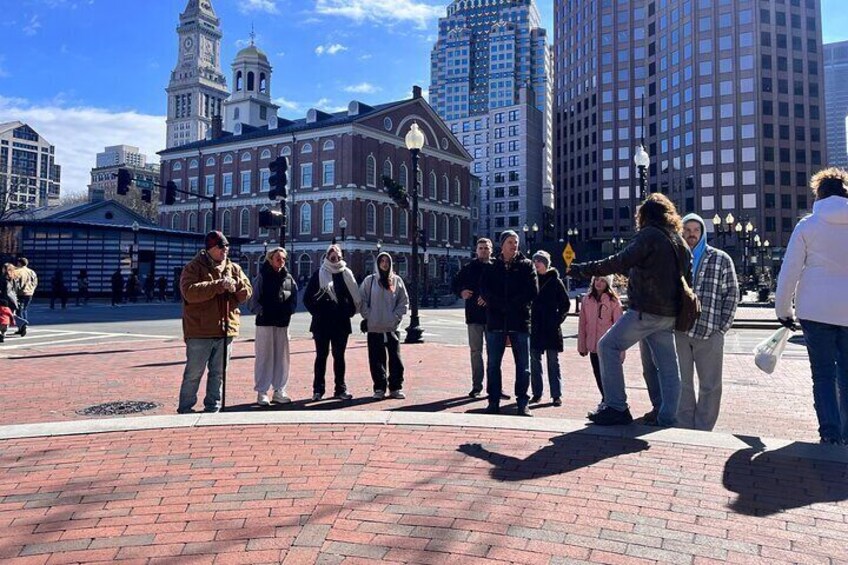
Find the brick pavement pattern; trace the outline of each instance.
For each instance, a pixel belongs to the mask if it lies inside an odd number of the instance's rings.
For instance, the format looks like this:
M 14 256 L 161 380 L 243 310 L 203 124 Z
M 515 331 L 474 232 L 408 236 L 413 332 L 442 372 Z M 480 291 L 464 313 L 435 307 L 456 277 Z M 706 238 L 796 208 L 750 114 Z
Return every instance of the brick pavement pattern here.
M 746 563 L 835 563 L 848 561 L 848 478 L 844 464 L 799 459 L 778 451 L 758 455 L 756 446 L 735 451 L 593 435 L 590 431 L 564 434 L 472 428 L 336 424 L 209 427 L 13 440 L 0 442 L 0 558 L 5 563 L 125 562 L 130 563 L 462 563 Z

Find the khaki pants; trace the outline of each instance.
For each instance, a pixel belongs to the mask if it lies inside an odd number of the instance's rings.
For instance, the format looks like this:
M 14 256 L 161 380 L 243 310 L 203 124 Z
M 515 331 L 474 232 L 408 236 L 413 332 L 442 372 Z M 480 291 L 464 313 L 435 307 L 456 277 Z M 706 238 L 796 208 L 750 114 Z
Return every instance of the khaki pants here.
M 682 332 L 675 332 L 676 345 L 680 369 L 682 390 L 678 412 L 678 426 L 706 431 L 713 430 L 719 415 L 722 389 L 724 335 L 718 331 L 707 339 L 695 339 Z M 697 370 L 698 382 L 698 393 L 696 398 L 694 379 L 695 370 Z

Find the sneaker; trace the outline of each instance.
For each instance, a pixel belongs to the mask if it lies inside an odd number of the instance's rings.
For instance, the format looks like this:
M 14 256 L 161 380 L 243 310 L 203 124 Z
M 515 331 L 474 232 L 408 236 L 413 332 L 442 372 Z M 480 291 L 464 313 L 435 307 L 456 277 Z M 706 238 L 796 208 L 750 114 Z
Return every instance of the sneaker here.
M 533 415 L 528 405 L 526 405 L 522 407 L 518 407 L 517 410 L 516 415 L 520 416 L 529 417 L 533 417 Z
M 557 407 L 562 406 L 562 402 L 561 398 L 557 397 L 552 399 L 553 406 Z
M 290 397 L 282 391 L 275 391 L 272 398 L 272 402 L 280 404 L 286 404 L 292 401 Z
M 18 333 L 19 333 L 21 337 L 25 337 L 27 334 L 27 326 L 25 325 L 21 327 Z
M 541 400 L 541 396 L 534 395 L 529 401 L 532 404 L 538 404 Z
M 500 407 L 495 405 L 488 405 L 485 411 L 488 414 L 500 414 Z
M 658 412 L 658 408 L 653 408 L 652 410 L 644 414 L 640 419 L 642 424 L 652 426 L 657 424 Z
M 384 390 L 375 390 L 373 394 L 373 399 L 381 400 L 385 398 L 386 394 Z
M 468 397 L 471 398 L 477 398 L 481 396 L 481 391 L 479 390 L 473 389 L 469 392 Z
M 323 396 L 323 393 L 316 393 L 318 392 L 314 393 L 312 397 L 312 401 L 318 401 L 322 400 Z
M 353 397 L 353 395 L 347 392 L 342 392 L 340 393 L 336 393 L 334 396 L 335 399 L 342 400 L 351 400 Z
M 394 399 L 404 399 L 407 397 L 406 396 L 402 389 L 398 389 L 400 390 L 391 391 L 390 393 L 390 397 Z
M 270 406 L 271 402 L 267 393 L 263 393 L 261 392 L 257 394 L 257 404 L 261 406 Z
M 632 423 L 633 419 L 629 409 L 622 411 L 618 411 L 606 405 L 603 409 L 594 413 L 590 414 L 588 419 L 597 425 L 605 426 L 618 425 L 626 425 Z
M 5 341 L 5 336 L 4 334 L 0 334 L 0 343 L 4 343 Z
M 204 408 L 204 413 L 218 413 L 221 411 L 220 407 L 216 407 L 212 408 Z

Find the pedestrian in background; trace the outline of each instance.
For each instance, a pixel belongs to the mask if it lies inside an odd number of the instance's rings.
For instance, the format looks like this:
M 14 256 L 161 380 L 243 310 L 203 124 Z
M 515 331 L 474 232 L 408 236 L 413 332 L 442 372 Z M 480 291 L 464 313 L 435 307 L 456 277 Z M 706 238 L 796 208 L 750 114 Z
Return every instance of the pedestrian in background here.
M 252 293 L 252 286 L 239 265 L 228 260 L 229 242 L 220 231 L 211 231 L 205 235 L 205 249 L 200 251 L 183 269 L 180 279 L 180 289 L 183 300 L 182 322 L 184 338 L 186 343 L 186 362 L 179 396 L 178 413 L 191 413 L 197 401 L 197 394 L 204 370 L 208 368 L 204 412 L 218 412 L 221 406 L 222 378 L 224 355 L 230 358 L 232 339 L 238 336 L 240 324 L 239 305 L 247 301 Z
M 508 338 L 515 363 L 515 394 L 517 405 L 517 414 L 521 416 L 533 416 L 528 405 L 529 400 L 528 391 L 530 384 L 530 321 L 532 304 L 538 293 L 537 275 L 530 261 L 520 252 L 518 235 L 513 230 L 506 230 L 501 234 L 500 245 L 502 251 L 490 267 L 483 272 L 482 294 L 487 310 L 487 390 L 488 400 L 487 413 L 500 414 L 500 401 L 503 388 L 502 363 Z
M 627 272 L 629 309 L 601 339 L 598 345 L 604 397 L 603 406 L 588 416 L 590 420 L 599 425 L 630 424 L 632 419 L 627 400 L 623 370 L 622 353 L 645 338 L 659 373 L 661 404 L 655 425 L 670 426 L 675 425 L 680 395 L 680 374 L 674 337 L 676 318 L 681 309 L 681 275 L 691 286 L 691 253 L 680 235 L 682 224 L 673 202 L 661 193 L 652 193 L 639 207 L 636 219 L 638 233 L 621 252 L 604 260 L 587 263 L 573 263 L 570 270 L 573 276 L 585 275 L 602 276 Z
M 815 199 L 812 214 L 799 221 L 791 236 L 779 275 L 775 304 L 777 317 L 784 326 L 794 329 L 796 315 L 803 330 L 812 372 L 814 406 L 818 419 L 821 442 L 832 444 L 848 443 L 848 302 L 844 295 L 848 280 L 848 171 L 830 167 L 812 176 L 811 185 Z
M 165 302 L 166 298 L 167 284 L 167 280 L 164 275 L 160 275 L 160 276 L 157 280 L 158 297 L 158 301 Z
M 272 402 L 282 404 L 292 402 L 286 391 L 290 373 L 289 327 L 292 314 L 296 311 L 298 286 L 286 268 L 287 251 L 280 246 L 268 251 L 254 281 L 251 303 L 255 304 L 256 321 L 254 379 L 257 402 L 260 406 L 268 406 Z M 269 387 L 273 387 L 273 396 L 269 399 L 268 393 Z
M 133 269 L 127 279 L 126 284 L 126 296 L 127 300 L 134 303 L 137 302 L 138 295 L 140 291 L 140 283 L 137 270 Z
M 114 307 L 119 306 L 123 301 L 124 278 L 121 272 L 120 267 L 111 275 L 111 305 Z
M 465 317 L 470 351 L 472 379 L 472 388 L 468 395 L 471 399 L 479 397 L 483 390 L 484 372 L 483 350 L 484 338 L 486 331 L 486 303 L 482 296 L 481 288 L 484 271 L 492 265 L 491 257 L 493 249 L 492 240 L 485 238 L 481 238 L 477 241 L 475 259 L 464 265 L 454 277 L 452 283 L 452 291 L 465 302 Z
M 328 248 L 319 269 L 313 273 L 306 286 L 304 297 L 304 304 L 312 317 L 310 328 L 315 343 L 316 353 L 314 364 L 313 393 L 312 401 L 322 400 L 326 390 L 325 380 L 327 361 L 331 351 L 333 356 L 334 390 L 333 396 L 337 399 L 348 400 L 353 398 L 346 384 L 346 365 L 345 356 L 349 337 L 352 332 L 351 319 L 360 309 L 361 297 L 354 275 L 343 259 L 342 249 L 337 245 L 332 243 Z
M 77 278 L 77 288 L 78 290 L 76 298 L 76 304 L 78 307 L 81 303 L 87 306 L 89 295 L 89 280 L 87 270 L 83 269 L 79 271 Z
M 551 266 L 551 257 L 546 251 L 540 250 L 533 255 L 533 262 L 538 278 L 539 293 L 533 301 L 531 320 L 530 351 L 531 385 L 532 393 L 531 404 L 540 403 L 543 394 L 542 355 L 546 357 L 547 373 L 553 406 L 562 406 L 562 380 L 558 354 L 563 351 L 563 338 L 561 326 L 564 322 L 570 309 L 570 301 L 566 290 L 557 270 Z
M 604 391 L 601 377 L 600 364 L 598 353 L 598 342 L 615 323 L 624 315 L 620 299 L 613 287 L 613 276 L 596 276 L 592 279 L 590 292 L 583 297 L 578 326 L 578 352 L 582 357 L 589 356 L 596 384 L 601 396 L 601 404 L 603 403 Z
M 9 327 L 13 326 L 15 322 L 15 316 L 13 311 L 4 298 L 0 298 L 0 343 L 4 343 L 6 334 Z
M 144 282 L 144 287 L 145 299 L 147 303 L 152 302 L 154 297 L 155 283 L 155 279 L 153 273 L 149 272 L 146 276 Z
M 404 367 L 400 354 L 400 335 L 398 328 L 407 311 L 409 302 L 407 293 L 403 280 L 393 272 L 393 259 L 386 251 L 377 255 L 376 272 L 366 277 L 360 288 L 361 300 L 361 313 L 367 327 L 367 344 L 370 370 L 373 383 L 374 399 L 385 399 L 387 387 L 391 398 L 400 399 L 406 398 L 403 390 L 404 378 Z
M 29 322 L 29 316 L 28 307 L 31 302 L 38 284 L 38 277 L 36 272 L 30 268 L 28 259 L 24 257 L 20 257 L 17 261 L 17 267 L 16 272 L 20 285 L 20 292 L 18 293 L 19 305 L 19 317 L 23 320 L 16 332 L 22 336 L 26 335 Z
M 64 274 L 61 269 L 57 269 L 54 274 L 51 280 L 51 294 L 50 309 L 55 309 L 55 304 L 56 300 L 60 301 L 62 310 L 66 308 L 68 296 L 68 290 L 64 278 Z
M 19 295 L 21 288 L 21 282 L 16 269 L 14 265 L 10 263 L 4 263 L 0 269 L 0 305 L 5 305 L 10 311 L 13 316 L 20 311 Z M 6 324 L 7 328 L 13 325 L 13 321 Z
M 726 253 L 707 244 L 706 224 L 698 214 L 689 214 L 683 218 L 683 236 L 693 255 L 692 269 L 693 289 L 701 304 L 701 313 L 693 328 L 687 332 L 675 331 L 675 340 L 681 376 L 681 395 L 677 418 L 678 426 L 707 431 L 713 430 L 719 415 L 722 392 L 722 380 L 725 334 L 732 326 L 739 300 L 739 292 L 734 264 L 731 258 Z M 694 380 L 697 369 L 698 391 L 696 396 Z

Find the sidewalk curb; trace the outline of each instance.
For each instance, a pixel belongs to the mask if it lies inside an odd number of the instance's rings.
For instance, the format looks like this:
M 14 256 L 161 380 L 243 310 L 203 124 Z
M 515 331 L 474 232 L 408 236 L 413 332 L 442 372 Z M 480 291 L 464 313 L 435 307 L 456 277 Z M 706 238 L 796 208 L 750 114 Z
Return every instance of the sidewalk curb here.
M 322 411 L 262 412 L 146 416 L 142 417 L 101 419 L 0 426 L 0 440 L 72 436 L 77 435 L 182 428 L 246 425 L 377 425 L 499 429 L 504 430 L 561 433 L 578 433 L 617 439 L 638 439 L 648 442 L 732 450 L 751 449 L 751 444 L 744 439 L 762 441 L 762 453 L 780 450 L 782 456 L 810 460 L 848 464 L 848 448 L 771 438 L 746 438 L 732 434 L 671 428 L 660 429 L 638 425 L 622 427 L 606 427 L 592 426 L 581 420 L 549 418 L 530 419 L 507 416 L 445 413 L 424 413 L 377 411 Z

